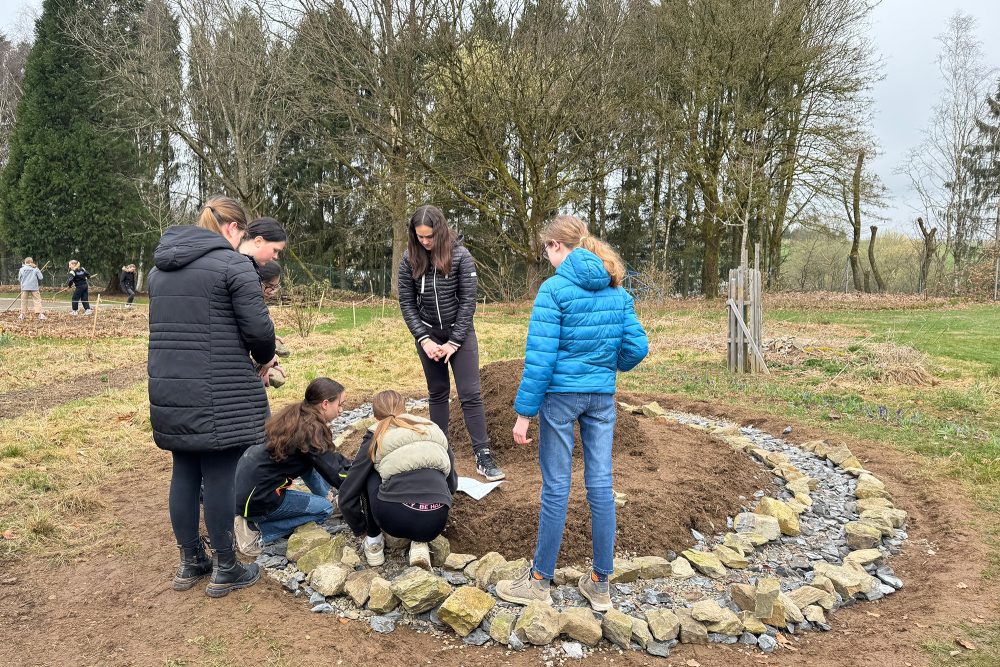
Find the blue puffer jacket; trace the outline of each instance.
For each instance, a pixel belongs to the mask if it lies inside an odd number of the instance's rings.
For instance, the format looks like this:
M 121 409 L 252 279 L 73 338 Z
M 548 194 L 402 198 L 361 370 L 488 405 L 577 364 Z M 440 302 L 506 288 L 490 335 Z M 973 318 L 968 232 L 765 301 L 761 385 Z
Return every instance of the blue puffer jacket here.
M 524 371 L 514 407 L 517 414 L 526 417 L 535 417 L 546 393 L 592 393 L 611 394 L 615 392 L 617 371 L 629 371 L 648 354 L 648 338 L 634 312 L 634 300 L 624 289 L 610 287 L 610 277 L 599 258 L 587 249 L 577 248 L 570 253 L 557 269 L 556 274 L 543 283 L 534 302 L 527 338 Z

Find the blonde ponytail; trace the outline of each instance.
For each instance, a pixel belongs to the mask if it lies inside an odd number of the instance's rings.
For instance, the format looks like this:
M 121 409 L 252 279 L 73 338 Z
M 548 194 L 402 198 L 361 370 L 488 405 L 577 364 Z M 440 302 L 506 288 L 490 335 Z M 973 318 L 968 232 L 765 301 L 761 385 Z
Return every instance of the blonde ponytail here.
M 624 263 L 616 251 L 603 241 L 595 237 L 591 236 L 585 224 L 578 217 L 570 215 L 559 215 L 552 219 L 542 231 L 541 238 L 543 242 L 556 241 L 571 249 L 581 247 L 591 252 L 601 259 L 610 277 L 610 287 L 620 287 L 624 281 L 625 275 L 625 268 Z
M 405 397 L 393 390 L 388 390 L 377 393 L 372 400 L 374 417 L 379 420 L 374 432 L 369 452 L 370 459 L 375 462 L 379 450 L 384 436 L 390 428 L 405 428 L 421 434 L 427 433 L 426 427 L 412 421 L 405 416 L 401 416 L 405 411 Z
M 238 229 L 245 232 L 248 226 L 247 215 L 241 204 L 232 198 L 223 196 L 215 196 L 206 201 L 200 212 L 197 222 L 197 226 L 222 235 L 222 227 L 233 222 L 237 223 Z

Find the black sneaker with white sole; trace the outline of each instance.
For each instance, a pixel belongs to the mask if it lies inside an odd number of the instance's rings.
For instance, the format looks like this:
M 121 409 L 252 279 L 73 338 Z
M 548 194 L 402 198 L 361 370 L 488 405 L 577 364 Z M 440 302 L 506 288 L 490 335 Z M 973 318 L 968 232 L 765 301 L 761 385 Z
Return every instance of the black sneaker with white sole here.
M 488 447 L 476 452 L 476 464 L 478 473 L 490 481 L 497 481 L 505 478 L 505 474 L 496 464 L 492 456 L 491 450 Z

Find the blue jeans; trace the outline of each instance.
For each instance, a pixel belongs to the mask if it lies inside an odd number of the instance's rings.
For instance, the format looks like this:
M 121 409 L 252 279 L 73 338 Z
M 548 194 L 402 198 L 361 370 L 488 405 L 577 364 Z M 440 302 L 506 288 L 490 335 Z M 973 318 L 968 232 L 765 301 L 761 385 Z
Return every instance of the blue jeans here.
M 286 537 L 291 534 L 296 527 L 309 522 L 323 523 L 332 513 L 332 505 L 325 497 L 303 492 L 291 490 L 283 491 L 284 498 L 281 505 L 266 516 L 249 516 L 249 520 L 256 524 L 261 533 L 263 542 L 268 543 Z
M 584 458 L 584 476 L 591 516 L 594 569 L 599 574 L 612 575 L 616 518 L 612 487 L 612 455 L 613 433 L 616 416 L 613 394 L 572 393 L 548 393 L 542 402 L 539 414 L 539 461 L 542 477 L 541 502 L 536 550 L 533 565 L 535 572 L 548 579 L 553 578 L 564 529 L 571 483 L 575 422 L 579 421 Z
M 326 498 L 332 487 L 314 467 L 300 477 L 313 494 Z

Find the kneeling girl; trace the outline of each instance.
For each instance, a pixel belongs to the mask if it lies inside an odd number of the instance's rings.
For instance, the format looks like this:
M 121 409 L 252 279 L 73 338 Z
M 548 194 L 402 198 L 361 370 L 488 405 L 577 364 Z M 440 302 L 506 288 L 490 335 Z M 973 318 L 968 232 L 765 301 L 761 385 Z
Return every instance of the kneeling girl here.
M 308 384 L 303 402 L 287 406 L 266 423 L 266 443 L 249 448 L 238 461 L 235 479 L 237 513 L 234 530 L 240 552 L 247 556 L 259 555 L 263 544 L 288 536 L 298 526 L 312 521 L 323 522 L 333 513 L 330 487 L 339 488 L 344 480 L 349 463 L 344 456 L 334 451 L 333 437 L 328 424 L 341 413 L 345 392 L 343 385 L 323 376 Z M 287 489 L 301 475 L 313 493 Z
M 457 486 L 453 452 L 445 435 L 435 423 L 422 417 L 405 414 L 405 398 L 396 391 L 382 391 L 373 398 L 373 411 L 377 422 L 367 431 L 347 477 L 339 492 L 339 504 L 345 520 L 356 535 L 365 534 L 364 549 L 368 564 L 374 566 L 384 563 L 384 533 L 411 540 L 409 564 L 431 569 L 428 543 L 443 531 Z

